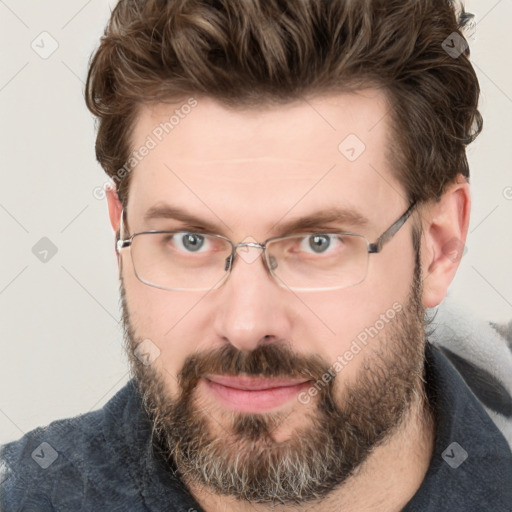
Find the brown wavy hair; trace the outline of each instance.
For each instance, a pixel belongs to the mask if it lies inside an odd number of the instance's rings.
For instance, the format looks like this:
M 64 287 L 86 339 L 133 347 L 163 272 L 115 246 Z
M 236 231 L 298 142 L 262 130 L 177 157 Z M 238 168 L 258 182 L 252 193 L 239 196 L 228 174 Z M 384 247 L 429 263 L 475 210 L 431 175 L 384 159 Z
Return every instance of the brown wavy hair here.
M 367 87 L 381 87 L 389 98 L 391 127 L 389 146 L 392 168 L 411 200 L 437 199 L 458 174 L 470 177 L 465 147 L 481 132 L 482 119 L 478 110 L 479 86 L 467 49 L 456 59 L 443 49 L 443 42 L 455 32 L 463 37 L 462 27 L 469 17 L 465 12 L 457 13 L 451 0 L 121 0 L 114 9 L 98 48 L 92 56 L 88 72 L 85 95 L 87 107 L 97 118 L 96 157 L 108 175 L 117 181 L 120 200 L 126 205 L 130 173 L 121 173 L 133 148 L 130 138 L 140 105 L 192 96 L 208 96 L 231 108 L 275 106 L 325 93 L 348 92 Z

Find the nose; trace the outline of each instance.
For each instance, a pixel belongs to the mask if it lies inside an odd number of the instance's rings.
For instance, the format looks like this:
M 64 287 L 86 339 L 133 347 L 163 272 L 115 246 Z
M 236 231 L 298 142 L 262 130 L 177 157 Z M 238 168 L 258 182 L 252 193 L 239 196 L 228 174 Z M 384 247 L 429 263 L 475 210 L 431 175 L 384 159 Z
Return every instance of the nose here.
M 240 350 L 251 351 L 255 349 L 261 344 L 269 343 L 279 339 L 290 339 L 291 319 L 289 312 L 291 300 L 287 295 L 291 292 L 279 287 L 267 270 L 264 262 L 262 249 L 252 246 L 240 248 L 237 252 L 230 275 L 225 283 L 217 291 L 216 312 L 214 324 L 216 335 L 228 341 Z

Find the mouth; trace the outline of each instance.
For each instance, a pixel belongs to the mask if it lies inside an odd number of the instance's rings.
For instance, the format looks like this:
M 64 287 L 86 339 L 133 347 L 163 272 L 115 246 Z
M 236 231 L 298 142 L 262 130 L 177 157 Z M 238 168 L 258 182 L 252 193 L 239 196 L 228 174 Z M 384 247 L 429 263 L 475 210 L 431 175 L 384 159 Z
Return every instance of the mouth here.
M 241 376 L 227 376 L 211 375 L 202 379 L 206 387 L 215 400 L 228 409 L 240 412 L 253 413 L 267 412 L 277 408 L 297 398 L 298 394 L 309 386 L 311 381 L 307 379 L 268 378 Z

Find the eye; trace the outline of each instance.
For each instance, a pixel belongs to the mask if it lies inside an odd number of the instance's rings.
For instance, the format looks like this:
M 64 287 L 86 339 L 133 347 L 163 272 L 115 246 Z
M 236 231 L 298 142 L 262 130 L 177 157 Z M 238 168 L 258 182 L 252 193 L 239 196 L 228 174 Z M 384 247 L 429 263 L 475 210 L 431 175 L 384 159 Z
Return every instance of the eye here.
M 302 239 L 300 246 L 300 250 L 306 252 L 311 252 L 318 254 L 325 254 L 339 248 L 343 244 L 339 236 L 335 235 L 317 233 L 308 236 Z
M 175 233 L 172 237 L 172 241 L 175 246 L 180 250 L 187 252 L 200 252 L 204 245 L 207 250 L 209 245 L 206 237 L 198 233 Z

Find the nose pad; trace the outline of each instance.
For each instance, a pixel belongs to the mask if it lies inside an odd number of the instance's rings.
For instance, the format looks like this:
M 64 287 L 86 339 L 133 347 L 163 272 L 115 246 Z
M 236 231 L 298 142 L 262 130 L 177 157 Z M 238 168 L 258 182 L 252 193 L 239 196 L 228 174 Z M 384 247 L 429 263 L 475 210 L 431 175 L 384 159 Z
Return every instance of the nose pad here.
M 236 250 L 236 254 L 248 264 L 252 264 L 257 259 L 261 256 L 263 249 L 261 245 L 252 237 L 247 237 L 237 246 Z
M 274 256 L 270 255 L 268 255 L 269 264 L 269 268 L 270 270 L 274 270 L 278 267 L 277 262 Z
M 226 272 L 230 270 L 233 260 L 233 255 L 231 255 L 227 258 L 226 258 L 224 271 Z
M 234 263 L 235 255 L 239 255 L 246 263 L 251 264 L 260 256 L 262 256 L 264 249 L 254 238 L 248 237 L 236 247 L 235 253 L 226 258 L 225 262 L 224 271 L 226 272 L 230 271 Z M 276 269 L 278 265 L 275 257 L 271 255 L 268 255 L 268 269 L 272 270 Z M 252 251 L 248 248 L 257 249 Z

